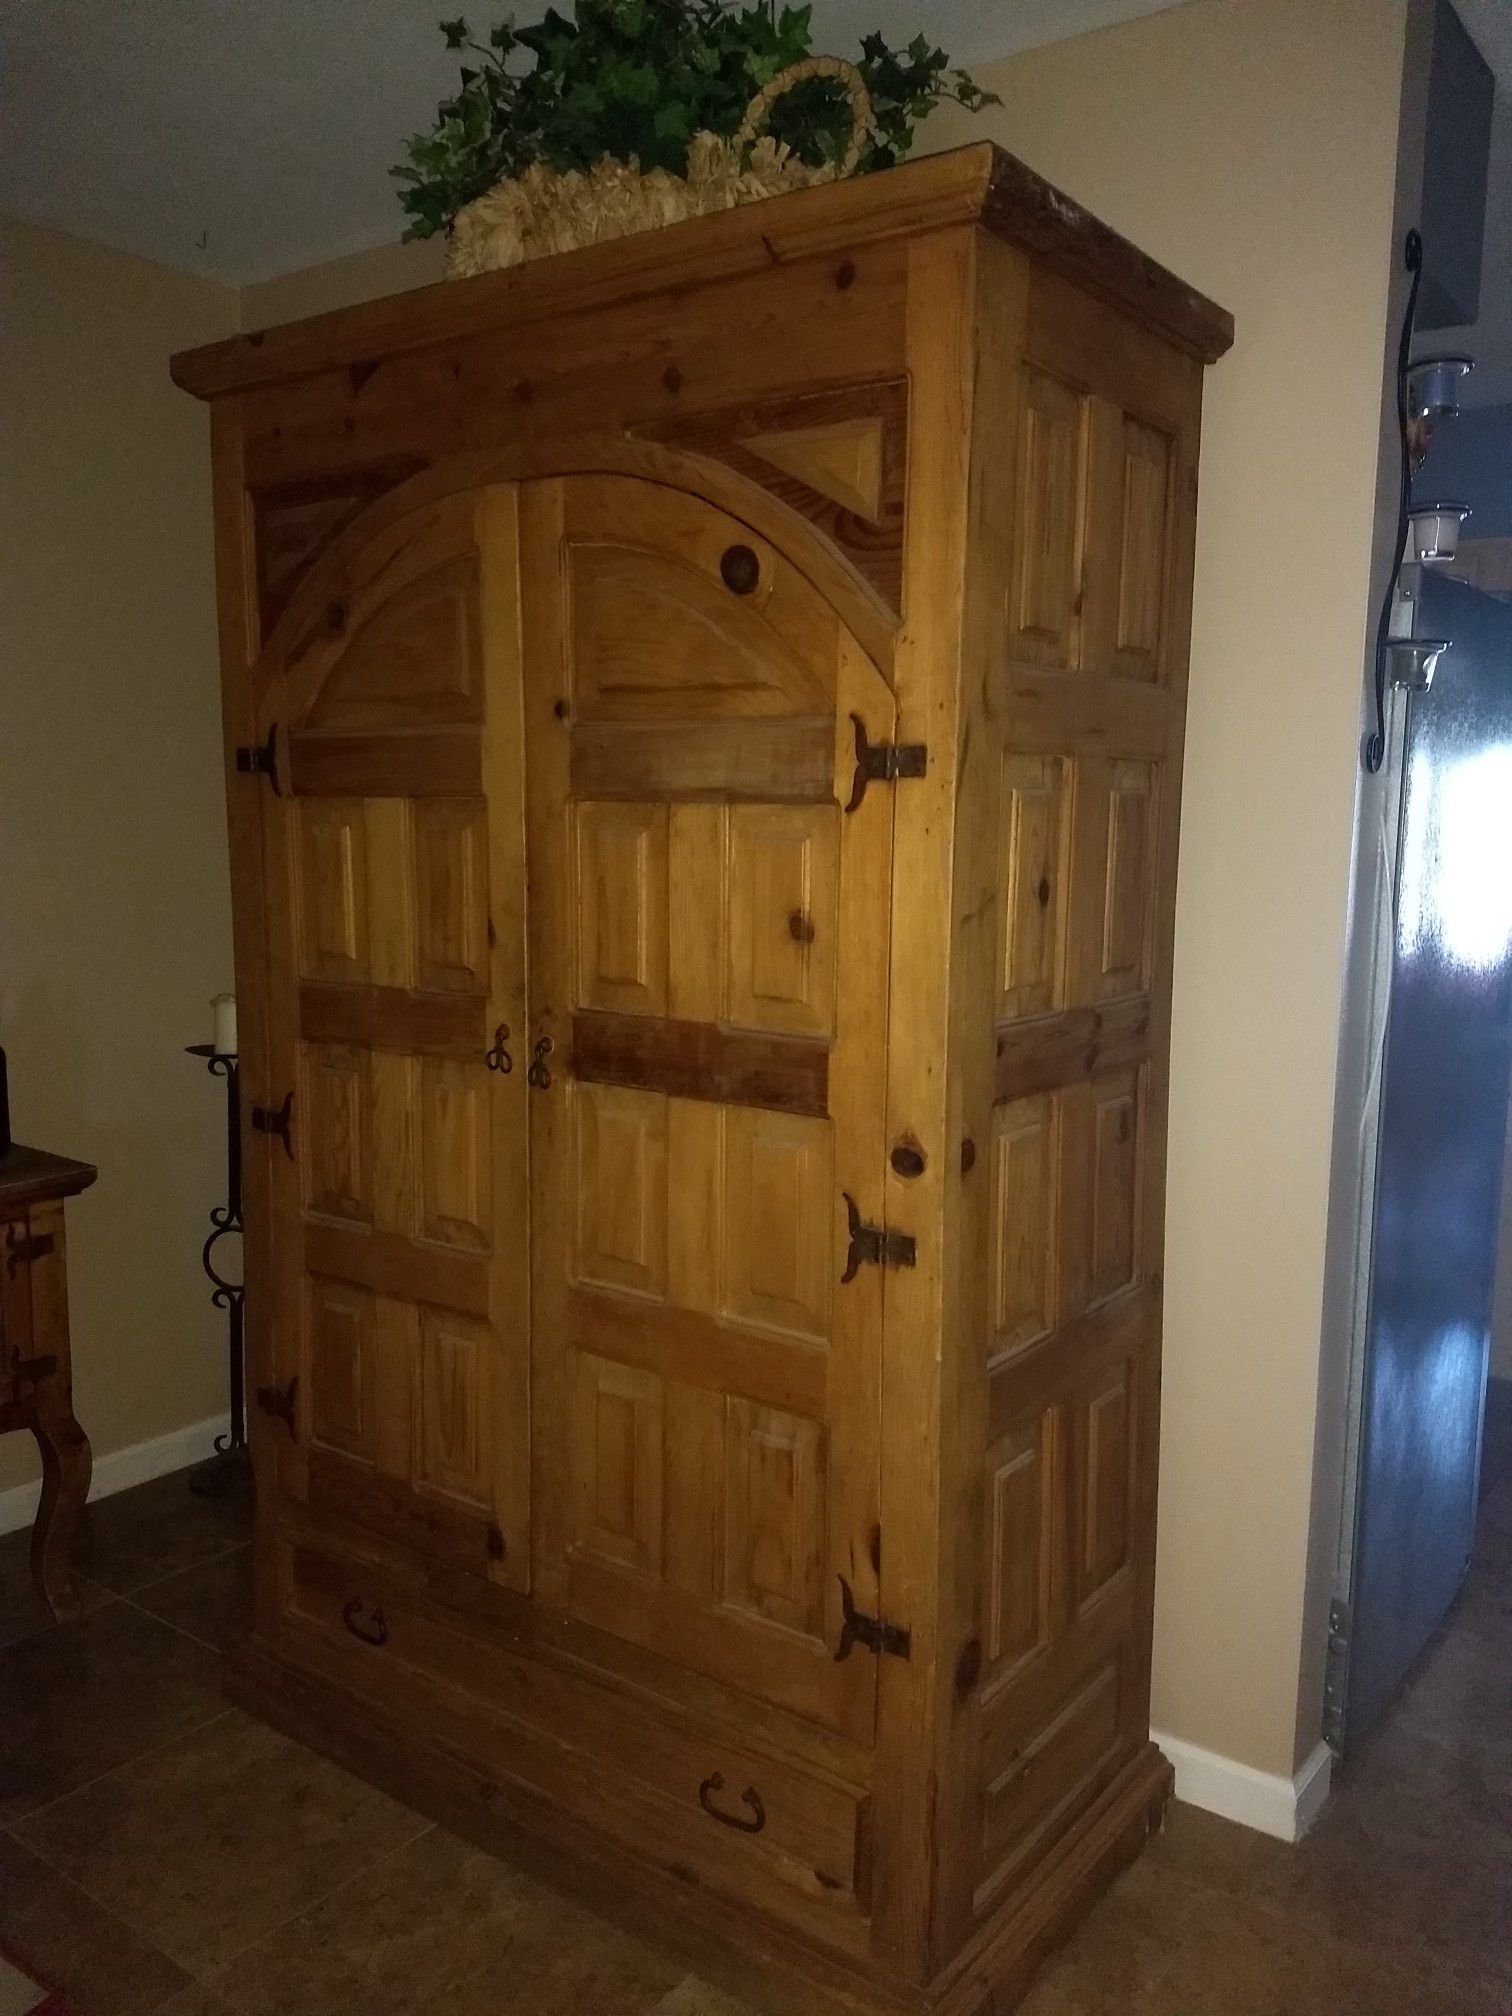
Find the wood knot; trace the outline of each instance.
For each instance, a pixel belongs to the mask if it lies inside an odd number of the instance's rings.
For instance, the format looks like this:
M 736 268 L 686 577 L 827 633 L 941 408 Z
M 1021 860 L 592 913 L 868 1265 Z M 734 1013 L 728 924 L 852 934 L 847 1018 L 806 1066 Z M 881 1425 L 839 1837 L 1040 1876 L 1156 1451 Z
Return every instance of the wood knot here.
M 836 269 L 834 277 L 835 285 L 839 291 L 846 291 L 852 286 L 857 276 L 857 269 L 854 262 L 847 259 Z
M 342 634 L 346 626 L 348 611 L 346 602 L 340 598 L 331 600 L 325 612 L 326 627 L 331 635 L 338 636 Z
M 816 931 L 812 920 L 801 910 L 793 910 L 788 919 L 789 936 L 798 944 L 809 945 L 815 941 Z
M 668 392 L 675 395 L 681 391 L 684 382 L 682 374 L 675 364 L 670 364 L 663 373 L 662 383 Z
M 569 702 L 564 698 L 558 698 L 553 705 L 553 712 L 556 718 L 564 721 L 568 718 L 570 711 Z
M 969 1173 L 974 1166 L 976 1158 L 976 1151 L 974 1141 L 968 1137 L 963 1140 L 961 1149 L 960 1164 L 962 1175 Z
M 890 1160 L 893 1171 L 901 1177 L 913 1179 L 923 1175 L 927 1166 L 925 1154 L 917 1142 L 911 1139 L 904 1139 L 895 1144 L 891 1152 Z
M 726 549 L 720 560 L 720 574 L 725 585 L 735 594 L 745 596 L 753 592 L 760 581 L 760 564 L 757 554 L 748 545 L 736 544 Z
M 1051 894 L 1051 887 L 1048 877 L 1042 877 L 1037 887 L 1036 893 L 1040 907 L 1047 907 L 1049 903 Z

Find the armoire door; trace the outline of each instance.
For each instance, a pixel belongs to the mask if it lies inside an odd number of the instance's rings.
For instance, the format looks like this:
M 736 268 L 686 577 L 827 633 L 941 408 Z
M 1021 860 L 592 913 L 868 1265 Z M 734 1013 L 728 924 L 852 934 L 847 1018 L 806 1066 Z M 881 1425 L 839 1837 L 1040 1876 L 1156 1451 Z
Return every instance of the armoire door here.
M 893 791 L 874 784 L 851 810 L 858 721 L 876 744 L 893 739 L 892 692 L 811 582 L 751 529 L 685 492 L 638 479 L 597 474 L 528 484 L 521 491 L 521 566 L 528 767 L 531 1021 L 529 1032 L 533 1281 L 535 1587 L 578 1619 L 865 1741 L 875 1721 L 876 1660 L 862 1648 L 841 1661 L 844 1583 L 860 1610 L 876 1612 L 881 1269 L 848 1269 L 849 1198 L 863 1221 L 880 1219 L 885 1150 L 883 1100 Z
M 275 768 L 264 804 L 268 1049 L 262 1125 L 272 1176 L 273 1330 L 290 1435 L 273 1429 L 281 1487 L 309 1505 L 515 1587 L 528 1587 L 528 1256 L 524 1106 L 524 878 L 515 491 L 498 487 L 418 509 L 376 535 L 307 602 L 270 674 L 262 720 Z

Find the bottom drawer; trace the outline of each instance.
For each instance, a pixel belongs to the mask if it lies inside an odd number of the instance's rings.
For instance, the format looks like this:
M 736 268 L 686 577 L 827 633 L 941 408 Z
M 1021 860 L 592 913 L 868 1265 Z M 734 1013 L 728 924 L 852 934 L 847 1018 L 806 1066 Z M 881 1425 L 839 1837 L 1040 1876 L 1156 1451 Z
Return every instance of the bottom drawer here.
M 865 1795 L 711 1731 L 658 1712 L 605 1677 L 551 1664 L 496 1641 L 370 1565 L 306 1544 L 295 1544 L 287 1555 L 285 1610 L 293 1623 L 318 1629 L 351 1683 L 402 1709 L 419 1703 L 414 1684 L 468 1697 L 479 1708 L 479 1742 L 503 1768 L 593 1825 L 682 1873 L 709 1880 L 745 1899 L 761 1888 L 779 1910 L 786 1896 L 818 1908 L 825 1926 L 845 1911 L 859 1924 L 868 1889 L 868 1802 Z

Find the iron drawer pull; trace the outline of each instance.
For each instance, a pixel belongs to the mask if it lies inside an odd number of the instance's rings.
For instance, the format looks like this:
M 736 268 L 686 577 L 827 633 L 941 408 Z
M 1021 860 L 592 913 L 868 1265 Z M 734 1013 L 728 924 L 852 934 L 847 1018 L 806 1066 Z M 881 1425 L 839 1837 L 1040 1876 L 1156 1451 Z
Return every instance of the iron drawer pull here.
M 369 1610 L 370 1622 L 365 1624 L 363 1620 L 364 1604 L 362 1599 L 354 1598 L 345 1605 L 342 1613 L 343 1623 L 351 1634 L 368 1645 L 380 1647 L 387 1643 L 388 1633 L 384 1613 L 381 1607 L 374 1605 Z
M 754 1787 L 748 1787 L 741 1796 L 743 1804 L 749 1808 L 754 1817 L 747 1819 L 737 1814 L 724 1811 L 715 1805 L 710 1795 L 724 1790 L 724 1783 L 721 1772 L 716 1771 L 703 1781 L 699 1788 L 699 1802 L 704 1811 L 717 1821 L 738 1831 L 754 1834 L 761 1832 L 766 1824 L 766 1811 L 759 1794 Z
M 548 1035 L 536 1042 L 526 1076 L 528 1084 L 535 1089 L 547 1089 L 552 1081 L 551 1073 L 545 1060 L 554 1050 L 553 1041 Z
M 509 1025 L 501 1023 L 497 1028 L 494 1043 L 485 1056 L 485 1063 L 490 1070 L 505 1075 L 512 1073 L 513 1063 L 507 1045 L 510 1034 Z

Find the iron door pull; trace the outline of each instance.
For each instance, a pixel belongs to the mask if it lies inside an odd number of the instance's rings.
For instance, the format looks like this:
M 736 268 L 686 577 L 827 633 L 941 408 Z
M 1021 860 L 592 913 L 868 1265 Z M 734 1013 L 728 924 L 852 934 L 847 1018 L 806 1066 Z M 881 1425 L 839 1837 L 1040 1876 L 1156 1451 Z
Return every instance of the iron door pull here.
M 503 1075 L 509 1075 L 513 1068 L 512 1058 L 506 1045 L 510 1036 L 509 1025 L 501 1023 L 497 1028 L 494 1043 L 485 1054 L 485 1062 L 488 1068 Z
M 386 1644 L 388 1636 L 385 1615 L 380 1605 L 366 1606 L 362 1599 L 354 1598 L 345 1605 L 342 1614 L 344 1625 L 351 1634 L 368 1645 L 380 1647 Z M 363 1621 L 366 1609 L 369 1621 Z
M 742 1803 L 749 1808 L 752 1817 L 748 1819 L 739 1814 L 725 1811 L 715 1804 L 711 1795 L 725 1790 L 722 1773 L 716 1771 L 704 1780 L 699 1787 L 699 1802 L 705 1812 L 720 1823 L 741 1832 L 756 1834 L 764 1829 L 767 1817 L 764 1805 L 755 1787 L 747 1787 L 741 1796 Z
M 544 1036 L 536 1043 L 527 1073 L 527 1084 L 536 1089 L 547 1089 L 552 1081 L 550 1071 L 545 1061 L 555 1048 L 550 1036 Z

